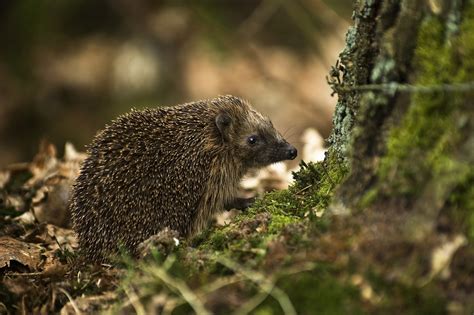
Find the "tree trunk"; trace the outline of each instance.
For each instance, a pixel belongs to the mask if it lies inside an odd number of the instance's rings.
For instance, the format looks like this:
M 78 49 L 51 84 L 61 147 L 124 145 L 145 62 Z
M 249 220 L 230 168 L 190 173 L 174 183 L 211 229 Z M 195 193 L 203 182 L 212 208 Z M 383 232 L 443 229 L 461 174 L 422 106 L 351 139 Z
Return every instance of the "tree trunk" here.
M 420 288 L 435 278 L 447 279 L 448 270 L 435 266 L 434 250 L 446 244 L 454 248 L 451 264 L 450 292 L 455 296 L 474 301 L 474 282 L 471 278 L 474 271 L 474 251 L 471 244 L 474 239 L 474 9 L 474 0 L 383 0 L 377 1 L 361 0 L 356 3 L 354 11 L 355 26 L 348 30 L 345 49 L 340 56 L 340 62 L 333 68 L 329 81 L 339 98 L 334 119 L 334 131 L 330 138 L 330 154 L 346 165 L 350 171 L 339 187 L 332 205 L 333 212 L 349 214 L 361 222 L 363 238 L 357 246 L 365 258 L 390 272 L 386 276 Z M 441 281 L 438 286 L 448 285 Z

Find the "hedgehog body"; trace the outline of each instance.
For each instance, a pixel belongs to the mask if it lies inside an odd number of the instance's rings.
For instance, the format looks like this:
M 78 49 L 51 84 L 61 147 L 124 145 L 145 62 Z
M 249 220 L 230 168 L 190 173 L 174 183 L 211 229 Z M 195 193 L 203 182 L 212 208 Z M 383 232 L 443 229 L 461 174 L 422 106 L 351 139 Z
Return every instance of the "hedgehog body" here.
M 118 118 L 96 135 L 88 150 L 89 155 L 82 167 L 73 189 L 71 204 L 73 227 L 78 235 L 80 248 L 87 258 L 94 261 L 105 261 L 122 246 L 134 254 L 139 243 L 167 227 L 178 232 L 181 237 L 192 236 L 204 228 L 214 214 L 233 201 L 241 178 L 249 168 L 258 167 L 296 157 L 296 149 L 287 143 L 273 127 L 270 120 L 255 111 L 247 102 L 232 96 L 223 96 L 218 98 L 169 107 L 130 112 Z

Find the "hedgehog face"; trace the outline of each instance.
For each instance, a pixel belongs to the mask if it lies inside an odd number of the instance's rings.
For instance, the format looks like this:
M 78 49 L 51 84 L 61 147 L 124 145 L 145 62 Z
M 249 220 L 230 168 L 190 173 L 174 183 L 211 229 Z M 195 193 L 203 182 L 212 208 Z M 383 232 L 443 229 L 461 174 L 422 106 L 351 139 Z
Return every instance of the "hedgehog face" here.
M 238 144 L 237 152 L 240 152 L 244 165 L 249 168 L 258 167 L 262 167 L 267 165 L 285 160 L 291 160 L 297 157 L 297 151 L 295 147 L 291 145 L 271 126 L 271 128 L 267 127 L 263 128 L 256 128 L 243 134 Z
M 218 114 L 215 119 L 215 123 L 219 132 L 223 144 L 232 151 L 231 154 L 236 157 L 242 162 L 244 167 L 249 168 L 262 167 L 267 165 L 285 160 L 291 160 L 297 157 L 297 149 L 288 143 L 277 131 L 270 120 L 251 108 L 248 104 L 243 103 L 239 103 Z

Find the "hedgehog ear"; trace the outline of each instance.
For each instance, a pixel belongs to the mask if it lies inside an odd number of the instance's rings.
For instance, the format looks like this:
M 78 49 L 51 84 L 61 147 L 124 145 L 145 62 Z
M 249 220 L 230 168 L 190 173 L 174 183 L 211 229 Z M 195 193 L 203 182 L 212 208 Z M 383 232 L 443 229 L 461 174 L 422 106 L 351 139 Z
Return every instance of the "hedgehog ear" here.
M 216 116 L 215 121 L 217 127 L 219 131 L 224 142 L 225 142 L 229 141 L 229 128 L 231 124 L 231 120 L 230 116 L 226 113 L 221 113 Z

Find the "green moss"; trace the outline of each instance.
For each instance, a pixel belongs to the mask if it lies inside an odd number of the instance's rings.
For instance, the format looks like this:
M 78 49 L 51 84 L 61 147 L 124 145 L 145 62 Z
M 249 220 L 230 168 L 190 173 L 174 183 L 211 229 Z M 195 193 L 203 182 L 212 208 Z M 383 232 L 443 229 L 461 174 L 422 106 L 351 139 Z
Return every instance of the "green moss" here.
M 269 245 L 276 240 L 283 240 L 290 251 L 303 248 L 308 245 L 308 235 L 312 233 L 321 233 L 327 230 L 329 220 L 327 215 L 322 214 L 329 204 L 334 190 L 345 175 L 347 169 L 335 161 L 337 159 L 331 159 L 329 154 L 325 162 L 317 163 L 303 163 L 300 171 L 294 174 L 295 180 L 294 184 L 287 190 L 271 192 L 267 194 L 250 208 L 240 214 L 228 225 L 209 229 L 200 234 L 191 241 L 191 245 L 196 249 L 196 253 L 202 253 L 207 256 L 212 255 L 224 256 L 244 264 L 249 264 L 256 268 L 265 260 L 269 250 Z M 212 274 L 220 274 L 222 268 L 217 264 L 206 262 L 206 271 Z
M 268 233 L 271 234 L 277 234 L 282 231 L 283 228 L 289 224 L 298 222 L 298 219 L 290 216 L 281 215 L 277 215 L 275 214 L 273 215 L 272 215 L 270 223 L 268 227 Z
M 326 218 L 314 215 L 317 210 L 325 210 L 329 204 L 334 190 L 348 171 L 345 167 L 329 154 L 327 159 L 323 162 L 317 163 L 302 163 L 300 171 L 294 174 L 295 182 L 289 189 L 269 193 L 244 212 L 236 217 L 231 224 L 223 227 L 218 227 L 205 231 L 193 240 L 192 244 L 200 249 L 214 251 L 228 251 L 241 245 L 240 240 L 245 239 L 244 243 L 251 239 L 258 248 L 265 248 L 268 241 L 279 234 L 288 225 L 302 222 L 308 218 L 316 222 L 316 227 L 324 228 L 327 224 Z M 268 224 L 258 220 L 268 220 Z M 249 226 L 250 232 L 244 227 Z M 262 217 L 261 214 L 267 215 Z
M 256 203 L 246 211 L 249 216 L 253 216 L 259 213 L 265 212 L 271 214 L 290 216 L 302 217 L 301 204 L 295 196 L 290 190 L 284 190 L 280 191 L 276 191 L 266 194 L 262 199 L 256 201 Z
M 428 94 L 424 93 L 414 94 L 408 110 L 399 126 L 392 129 L 387 144 L 387 154 L 382 158 L 378 174 L 383 184 L 385 193 L 410 199 L 420 196 L 430 182 L 443 182 L 444 187 L 452 187 L 464 180 L 472 167 L 463 155 L 462 147 L 466 139 L 468 124 L 470 117 L 469 108 L 465 108 L 470 96 L 465 93 L 448 93 L 439 92 Z M 471 6 L 466 12 L 459 37 L 452 39 L 449 43 L 445 42 L 444 25 L 440 19 L 432 17 L 427 19 L 421 26 L 418 37 L 418 44 L 415 52 L 414 63 L 417 75 L 414 85 L 430 85 L 474 81 L 474 10 Z
M 337 158 L 337 154 L 331 149 L 327 152 L 326 159 L 322 162 L 305 164 L 307 163 L 302 162 L 300 171 L 294 175 L 295 180 L 296 182 L 294 186 L 290 187 L 290 192 L 296 196 L 300 195 L 303 191 L 308 190 L 304 195 L 305 199 L 302 203 L 302 210 L 304 214 L 308 213 L 313 214 L 314 210 L 325 209 L 328 207 L 334 192 L 338 185 L 344 178 L 348 171 L 345 163 Z
M 472 243 L 474 240 L 474 169 L 472 169 L 466 180 L 456 187 L 450 195 L 444 210 L 448 217 L 450 217 L 454 222 L 456 226 L 460 228 Z
M 221 227 L 215 227 L 211 229 L 204 231 L 190 242 L 193 245 L 200 249 L 212 251 L 220 251 L 225 250 L 234 237 L 232 231 L 235 227 L 229 225 Z

